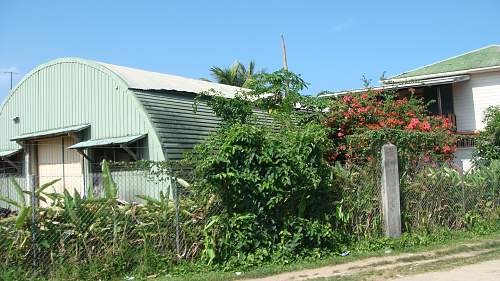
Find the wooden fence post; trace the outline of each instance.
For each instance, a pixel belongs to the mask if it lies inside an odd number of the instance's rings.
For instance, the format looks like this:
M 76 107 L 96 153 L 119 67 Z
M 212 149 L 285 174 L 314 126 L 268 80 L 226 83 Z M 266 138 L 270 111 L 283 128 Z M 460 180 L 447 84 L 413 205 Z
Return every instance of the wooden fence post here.
M 401 234 L 401 222 L 400 197 L 398 163 L 397 148 L 395 145 L 389 143 L 382 146 L 382 177 L 381 181 L 382 191 L 382 209 L 384 224 L 385 236 L 393 238 L 398 238 Z

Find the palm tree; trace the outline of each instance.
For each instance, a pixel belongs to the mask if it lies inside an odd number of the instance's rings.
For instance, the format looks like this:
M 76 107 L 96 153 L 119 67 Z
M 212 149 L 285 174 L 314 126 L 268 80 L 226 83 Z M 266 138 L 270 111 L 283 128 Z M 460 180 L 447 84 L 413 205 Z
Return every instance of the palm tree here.
M 262 73 L 265 71 L 261 70 L 255 73 L 255 62 L 251 60 L 247 68 L 241 63 L 239 61 L 235 61 L 232 66 L 223 68 L 214 66 L 210 68 L 211 75 L 217 83 L 235 86 L 240 87 L 244 87 L 248 85 L 248 84 L 256 74 Z M 203 77 L 202 80 L 207 81 L 211 81 Z

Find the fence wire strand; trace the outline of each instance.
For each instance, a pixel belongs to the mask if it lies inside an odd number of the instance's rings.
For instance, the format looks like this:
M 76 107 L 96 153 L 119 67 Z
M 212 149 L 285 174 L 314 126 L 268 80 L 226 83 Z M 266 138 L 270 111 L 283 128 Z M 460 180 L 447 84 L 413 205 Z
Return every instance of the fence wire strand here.
M 45 184 L 56 180 L 58 176 L 34 177 L 28 178 L 15 174 L 0 174 L 0 195 L 4 198 L 10 198 L 11 202 L 0 202 L 0 217 L 13 223 L 0 223 L 0 236 L 5 237 L 0 243 L 0 251 L 8 254 L 0 255 L 0 263 L 25 268 L 30 267 L 37 272 L 43 272 L 68 260 L 91 262 L 94 258 L 109 256 L 126 259 L 126 263 L 148 262 L 148 260 L 162 260 L 167 264 L 200 259 L 204 245 L 204 230 L 210 219 L 224 213 L 224 207 L 215 198 L 206 198 L 190 187 L 183 187 L 172 177 L 160 177 L 148 172 L 123 169 L 111 172 L 111 177 L 118 188 L 115 195 L 110 189 L 108 177 L 102 173 L 94 173 L 84 176 L 69 176 L 43 189 Z M 438 228 L 461 229 L 478 217 L 486 216 L 493 210 L 497 210 L 500 203 L 500 185 L 492 179 L 495 175 L 489 176 L 474 172 L 464 172 L 451 164 L 425 164 L 400 172 L 401 213 L 403 231 L 408 232 Z M 333 188 L 340 189 L 342 201 L 334 212 L 345 213 L 348 222 L 341 231 L 359 239 L 382 236 L 383 230 L 381 209 L 380 164 L 372 165 L 335 167 L 332 172 Z M 31 219 L 16 221 L 21 215 Z M 190 175 L 190 170 L 175 174 Z M 136 256 L 124 255 L 132 250 Z

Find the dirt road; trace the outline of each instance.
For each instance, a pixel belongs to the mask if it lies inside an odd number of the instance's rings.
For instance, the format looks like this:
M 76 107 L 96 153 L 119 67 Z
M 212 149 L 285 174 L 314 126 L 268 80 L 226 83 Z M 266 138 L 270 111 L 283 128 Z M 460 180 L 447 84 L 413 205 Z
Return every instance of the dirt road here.
M 392 281 L 463 281 L 500 281 L 500 260 L 493 260 L 470 265 L 468 265 L 449 270 L 437 272 L 431 272 L 409 276 L 400 278 L 392 279 Z
M 455 280 L 500 281 L 500 240 L 495 239 L 472 244 L 464 243 L 450 247 L 432 251 L 416 253 L 408 253 L 361 259 L 357 261 L 316 268 L 284 273 L 257 279 L 246 279 L 246 281 L 276 281 L 323 280 L 364 280 L 379 281 L 383 280 L 404 281 Z

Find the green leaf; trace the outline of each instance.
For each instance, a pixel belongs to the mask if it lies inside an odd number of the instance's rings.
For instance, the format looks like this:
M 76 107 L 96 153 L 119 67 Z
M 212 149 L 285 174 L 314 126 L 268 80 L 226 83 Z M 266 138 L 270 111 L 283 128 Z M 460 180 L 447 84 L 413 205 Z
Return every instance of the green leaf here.
M 117 186 L 113 179 L 112 180 L 111 172 L 110 170 L 108 161 L 104 160 L 103 163 L 102 167 L 103 185 L 104 192 L 107 199 L 116 198 L 117 196 L 118 191 Z
M 15 221 L 15 224 L 16 228 L 21 229 L 31 209 L 31 207 L 22 207 Z
M 19 184 L 14 177 L 11 177 L 11 183 L 12 183 L 19 198 L 19 203 L 22 207 L 26 207 L 26 201 L 23 190 Z
M 37 196 L 43 192 L 43 191 L 49 187 L 53 186 L 53 185 L 61 180 L 62 179 L 56 179 L 54 180 L 44 184 L 37 188 L 36 189 L 36 194 Z
M 159 205 L 157 206 L 161 205 L 161 201 L 158 200 L 152 197 L 145 195 L 136 195 L 136 197 L 143 200 L 147 202 L 147 204 L 148 204 Z
M 16 201 L 6 197 L 2 196 L 0 196 L 0 201 L 2 201 L 8 204 L 13 205 L 19 208 L 22 208 L 22 205 L 17 202 Z

